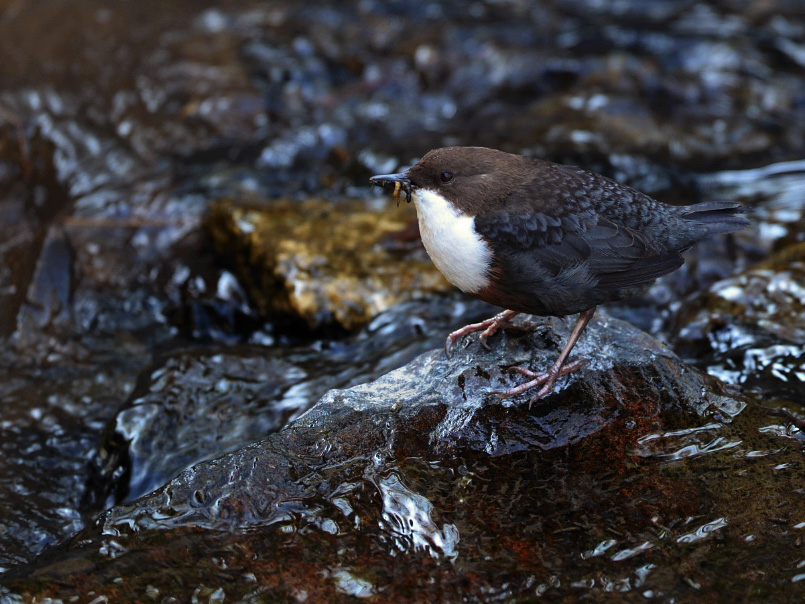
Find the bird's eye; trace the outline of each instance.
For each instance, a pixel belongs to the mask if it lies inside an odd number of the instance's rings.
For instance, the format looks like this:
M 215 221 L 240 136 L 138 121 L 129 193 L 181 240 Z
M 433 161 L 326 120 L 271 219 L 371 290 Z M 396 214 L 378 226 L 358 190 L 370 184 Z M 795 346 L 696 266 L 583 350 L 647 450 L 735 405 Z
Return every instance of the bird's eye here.
M 454 176 L 452 172 L 446 171 L 441 173 L 440 178 L 443 183 L 447 183 L 453 180 Z

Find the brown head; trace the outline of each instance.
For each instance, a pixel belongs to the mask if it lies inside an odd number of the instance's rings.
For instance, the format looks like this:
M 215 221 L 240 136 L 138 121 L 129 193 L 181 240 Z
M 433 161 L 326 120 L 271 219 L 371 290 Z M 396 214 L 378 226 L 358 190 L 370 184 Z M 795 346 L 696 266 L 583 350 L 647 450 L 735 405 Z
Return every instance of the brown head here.
M 528 158 L 482 147 L 447 147 L 429 151 L 418 163 L 403 173 L 373 176 L 370 181 L 381 186 L 400 182 L 407 195 L 407 201 L 411 202 L 410 193 L 419 189 L 432 191 L 442 196 L 463 214 L 475 215 L 489 204 L 506 197 L 510 192 L 533 168 Z

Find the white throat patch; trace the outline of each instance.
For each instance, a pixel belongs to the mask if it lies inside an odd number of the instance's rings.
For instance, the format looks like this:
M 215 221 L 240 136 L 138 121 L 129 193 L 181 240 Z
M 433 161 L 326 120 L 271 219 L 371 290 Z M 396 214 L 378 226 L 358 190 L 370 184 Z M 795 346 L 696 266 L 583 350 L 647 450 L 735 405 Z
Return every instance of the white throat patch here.
M 421 237 L 427 252 L 437 268 L 449 281 L 463 291 L 469 293 L 476 293 L 490 284 L 488 275 L 492 259 L 492 252 L 487 244 L 476 231 L 474 226 L 475 218 L 459 213 L 452 204 L 436 192 L 420 189 L 413 192 L 413 200 L 416 206 Z

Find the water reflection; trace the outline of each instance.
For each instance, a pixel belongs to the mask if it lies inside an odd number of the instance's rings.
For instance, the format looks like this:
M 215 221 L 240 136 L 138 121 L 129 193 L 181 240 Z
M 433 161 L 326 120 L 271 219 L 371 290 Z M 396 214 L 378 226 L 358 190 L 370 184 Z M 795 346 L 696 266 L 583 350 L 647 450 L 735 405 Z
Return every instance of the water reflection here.
M 356 576 L 346 569 L 334 569 L 329 572 L 328 576 L 334 581 L 335 589 L 340 593 L 360 598 L 365 598 L 370 597 L 375 594 L 376 590 L 371 582 Z
M 617 562 L 625 560 L 641 553 L 650 550 L 655 546 L 651 543 L 646 541 L 633 548 L 626 548 L 615 553 L 611 558 L 611 560 Z
M 458 557 L 457 545 L 460 539 L 456 525 L 446 523 L 440 528 L 433 517 L 438 515 L 429 499 L 412 491 L 403 484 L 396 473 L 392 473 L 374 481 L 382 495 L 383 509 L 381 526 L 391 537 L 392 542 L 400 551 L 405 552 L 424 550 L 435 558 L 446 558 L 452 561 Z
M 585 559 L 602 555 L 603 554 L 612 547 L 617 544 L 617 540 L 613 539 L 607 539 L 598 544 L 595 548 L 581 554 L 581 558 Z
M 683 535 L 677 538 L 677 543 L 693 543 L 706 538 L 716 531 L 728 525 L 727 519 L 722 517 L 714 520 L 699 527 L 694 531 Z
M 640 456 L 657 458 L 666 461 L 675 461 L 687 458 L 699 457 L 703 455 L 737 447 L 742 441 L 734 440 L 721 436 L 707 437 L 708 432 L 719 430 L 723 428 L 723 424 L 717 423 L 710 423 L 703 426 L 698 426 L 686 429 L 646 435 L 639 439 L 636 451 Z

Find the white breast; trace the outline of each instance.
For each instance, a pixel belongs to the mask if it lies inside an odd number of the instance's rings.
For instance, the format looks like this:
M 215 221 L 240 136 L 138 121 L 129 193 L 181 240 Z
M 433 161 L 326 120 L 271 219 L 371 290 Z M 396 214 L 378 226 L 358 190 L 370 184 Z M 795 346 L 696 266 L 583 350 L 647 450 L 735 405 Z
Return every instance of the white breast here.
M 444 197 L 432 191 L 420 189 L 412 194 L 416 206 L 421 236 L 424 246 L 435 265 L 451 283 L 467 293 L 475 293 L 489 285 L 488 273 L 491 265 L 492 255 L 490 248 L 474 229 L 475 218 L 461 214 Z

